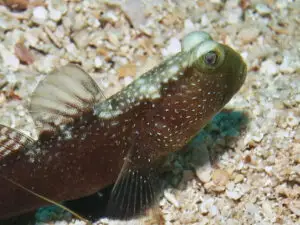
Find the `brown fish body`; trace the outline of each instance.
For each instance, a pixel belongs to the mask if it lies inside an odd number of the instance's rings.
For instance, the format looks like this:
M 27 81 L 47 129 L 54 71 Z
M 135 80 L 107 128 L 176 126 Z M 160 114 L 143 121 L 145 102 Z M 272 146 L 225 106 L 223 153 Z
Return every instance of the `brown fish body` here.
M 239 55 L 232 50 L 225 46 L 220 46 L 226 49 L 226 55 L 240 64 L 238 68 L 224 64 L 220 70 L 203 72 L 190 59 L 197 49 L 180 53 L 141 77 L 122 91 L 104 101 L 95 102 L 90 110 L 82 114 L 80 118 L 66 124 L 63 128 L 51 135 L 42 135 L 38 141 L 25 146 L 26 150 L 22 150 L 14 154 L 9 154 L 0 161 L 0 173 L 26 187 L 55 201 L 63 201 L 77 198 L 94 193 L 119 179 L 120 173 L 125 164 L 130 170 L 149 169 L 162 156 L 182 148 L 228 101 L 240 87 L 245 77 L 245 66 Z M 0 218 L 6 218 L 33 210 L 48 203 L 29 194 L 0 178 Z M 168 78 L 164 78 L 164 73 L 171 73 Z M 146 86 L 146 90 L 144 90 L 142 85 Z M 199 55 L 195 58 L 203 57 Z

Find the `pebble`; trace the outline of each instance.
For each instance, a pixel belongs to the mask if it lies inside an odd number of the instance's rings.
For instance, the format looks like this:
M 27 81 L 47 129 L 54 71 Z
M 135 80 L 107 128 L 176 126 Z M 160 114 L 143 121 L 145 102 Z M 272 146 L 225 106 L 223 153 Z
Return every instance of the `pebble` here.
M 34 61 L 34 57 L 30 50 L 26 47 L 25 47 L 23 43 L 17 43 L 15 46 L 15 54 L 21 62 L 26 64 L 28 65 L 33 63 Z
M 172 204 L 177 208 L 181 207 L 180 206 L 180 205 L 176 198 L 174 194 L 170 193 L 169 191 L 165 191 L 164 193 L 164 197 Z
M 136 73 L 136 65 L 134 64 L 129 64 L 131 63 L 124 65 L 119 68 L 118 70 L 118 74 L 119 78 L 127 77 L 128 76 L 135 77 Z
M 173 55 L 181 51 L 181 43 L 179 39 L 175 37 L 172 37 L 168 42 L 167 47 L 163 49 L 162 50 L 162 55 L 164 56 L 168 56 Z
M 227 16 L 227 22 L 230 24 L 235 24 L 240 23 L 242 16 L 243 12 L 241 8 L 234 8 L 236 9 L 232 9 L 230 13 Z
M 288 7 L 289 1 L 285 0 L 277 0 L 275 4 L 276 8 L 281 9 L 286 9 Z
M 5 0 L 7 1 L 3 1 L 5 2 L 1 4 L 4 4 L 12 10 L 15 10 L 20 11 L 25 10 L 27 9 L 29 4 L 29 0 Z
M 211 209 L 214 205 L 214 199 L 212 198 L 210 198 L 205 200 L 200 204 L 199 209 L 202 214 L 206 214 L 210 212 L 211 211 L 212 211 Z M 215 209 L 212 210 L 215 211 Z
M 126 0 L 128 1 L 122 1 L 121 7 L 122 9 L 126 14 L 126 15 L 130 20 L 132 24 L 135 28 L 140 28 L 148 22 L 151 20 L 147 20 L 147 14 L 146 12 L 154 6 L 152 5 L 156 5 L 158 8 L 163 2 L 162 0 L 142 1 L 130 0 Z
M 199 225 L 205 225 L 209 224 L 210 220 L 208 218 L 204 217 L 204 219 L 203 217 L 199 223 L 196 224 Z
M 1 93 L 0 91 L 0 107 L 1 105 L 2 104 L 6 102 L 6 98 L 4 94 L 5 93 Z
M 82 221 L 76 220 L 74 222 L 73 220 L 71 224 L 68 225 L 86 225 L 86 223 Z
M 82 31 L 74 32 L 72 36 L 72 37 L 74 41 L 74 42 L 78 48 L 83 49 L 84 49 L 88 46 L 89 42 L 89 33 L 84 30 L 80 30 Z
M 197 169 L 196 170 L 196 174 L 200 181 L 204 183 L 208 183 L 211 179 L 211 177 L 212 169 L 210 165 L 206 165 L 208 166 L 200 167 Z
M 229 182 L 226 187 L 227 187 L 226 194 L 228 198 L 236 200 L 240 199 L 243 196 L 250 190 L 250 186 L 247 184 L 241 183 L 237 184 L 232 183 L 234 182 Z
M 38 24 L 43 24 L 47 21 L 48 17 L 48 12 L 46 8 L 42 6 L 38 6 L 33 9 L 32 21 Z
M 240 39 L 243 44 L 247 44 L 252 42 L 256 40 L 258 38 L 260 31 L 260 30 L 254 27 L 248 27 L 250 28 L 245 28 L 241 29 L 241 30 L 238 35 L 238 39 Z
M 0 29 L 3 30 L 1 29 L 5 30 L 12 29 L 19 25 L 19 21 L 14 18 L 11 18 L 7 17 L 0 13 Z
M 264 136 L 265 135 L 261 132 L 258 132 L 252 135 L 252 140 L 258 143 L 261 142 Z
M 223 2 L 220 0 L 210 0 L 210 2 L 217 4 L 221 4 Z
M 266 5 L 261 3 L 258 4 L 257 3 L 255 8 L 258 13 L 262 16 L 265 16 L 271 14 L 272 10 Z
M 274 217 L 274 213 L 272 208 L 269 202 L 268 201 L 264 201 L 262 204 L 262 209 L 264 213 L 268 218 L 272 218 Z
M 284 57 L 283 55 L 283 60 L 279 68 L 279 69 L 281 72 L 290 74 L 294 73 L 296 69 L 295 66 L 291 65 L 293 64 L 291 56 L 285 55 Z
M 123 80 L 124 82 L 125 87 L 126 86 L 133 82 L 134 79 L 130 76 L 126 76 L 126 78 L 125 76 Z
M 300 200 L 294 200 L 296 201 L 292 201 L 288 206 L 289 208 L 296 216 L 300 216 Z
M 51 7 L 49 7 L 49 18 L 56 22 L 60 21 L 62 17 L 62 12 Z
M 211 179 L 211 175 L 213 171 L 212 165 L 211 165 L 210 161 L 210 157 L 208 149 L 204 148 L 200 148 L 197 150 L 193 151 L 193 156 L 191 160 L 191 164 L 195 166 L 194 167 L 196 175 L 201 182 L 204 183 L 208 183 Z M 198 150 L 201 149 L 201 151 Z
M 209 25 L 210 23 L 210 22 L 207 15 L 205 14 L 203 14 L 201 18 L 201 26 L 205 27 Z
M 54 225 L 67 225 L 69 224 L 65 221 L 57 221 L 59 222 L 55 222 Z
M 227 171 L 219 169 L 218 169 L 214 171 L 212 175 L 212 180 L 216 185 L 221 186 L 225 186 L 227 183 L 229 179 L 229 175 Z
M 113 32 L 111 32 L 107 34 L 108 39 L 112 45 L 113 44 L 115 46 L 119 46 L 120 44 L 118 37 L 118 35 Z
M 35 64 L 38 71 L 44 73 L 48 73 L 54 70 L 55 66 L 57 65 L 59 60 L 57 56 L 48 54 L 47 56 L 42 59 L 41 59 L 36 63 Z
M 3 62 L 3 66 L 8 68 L 12 70 L 13 71 L 15 71 L 19 69 L 20 62 L 18 58 L 13 54 L 12 55 L 11 51 L 7 50 L 4 45 L 0 43 L 0 54 L 2 58 Z
M 296 141 L 296 142 L 300 143 L 300 127 L 295 130 L 295 134 L 294 138 Z M 299 148 L 300 150 L 300 145 Z
M 299 103 L 300 103 L 300 93 L 298 94 L 296 94 L 295 99 L 296 102 Z
M 87 22 L 88 26 L 93 28 L 94 29 L 100 28 L 99 27 L 101 24 L 98 19 L 90 15 L 91 16 L 88 16 Z
M 226 194 L 228 198 L 235 200 L 237 200 L 241 198 L 242 196 L 242 194 L 236 191 L 232 191 L 226 190 Z
M 234 179 L 234 183 L 239 183 L 243 181 L 244 180 L 244 176 L 241 174 L 237 174 Z
M 226 224 L 231 225 L 240 225 L 239 221 L 234 219 L 228 219 L 226 222 Z
M 113 24 L 117 22 L 119 18 L 117 17 L 113 11 L 109 11 L 105 12 L 101 17 L 101 21 L 102 20 L 109 22 Z
M 259 207 L 254 204 L 250 202 L 249 202 L 245 204 L 245 210 L 248 214 L 253 215 L 257 215 L 255 214 L 259 213 Z
M 277 74 L 279 70 L 278 67 L 274 61 L 270 59 L 266 59 L 268 60 L 263 61 L 260 68 L 260 73 L 268 75 L 272 75 L 270 76 Z
M 215 216 L 219 214 L 219 212 L 218 208 L 214 205 L 212 205 L 209 210 L 209 212 L 211 216 Z
M 288 125 L 288 126 L 292 128 L 298 126 L 300 123 L 300 118 L 296 116 L 295 116 L 293 112 L 289 112 L 288 117 L 287 115 L 286 121 Z
M 104 63 L 101 57 L 100 56 L 96 56 L 94 61 L 95 67 L 96 68 L 98 69 L 102 67 L 103 63 Z
M 69 54 L 70 52 L 70 56 L 76 57 L 76 59 L 79 55 L 79 53 L 78 49 L 77 49 L 75 44 L 71 43 L 67 45 L 66 44 L 65 49 L 66 49 Z
M 272 176 L 273 172 L 273 167 L 271 166 L 265 166 L 264 169 L 266 173 L 270 176 Z
M 85 17 L 82 13 L 77 13 L 79 14 L 76 14 L 74 19 L 75 20 L 71 21 L 72 27 L 74 31 L 79 31 L 83 29 L 87 26 L 87 21 Z
M 184 33 L 187 34 L 195 30 L 196 28 L 195 29 L 195 25 L 190 19 L 186 19 L 184 22 Z
M 68 9 L 68 2 L 66 1 L 56 0 L 52 0 L 48 3 L 49 5 L 49 11 L 51 8 L 59 11 L 60 11 L 63 16 L 67 11 Z

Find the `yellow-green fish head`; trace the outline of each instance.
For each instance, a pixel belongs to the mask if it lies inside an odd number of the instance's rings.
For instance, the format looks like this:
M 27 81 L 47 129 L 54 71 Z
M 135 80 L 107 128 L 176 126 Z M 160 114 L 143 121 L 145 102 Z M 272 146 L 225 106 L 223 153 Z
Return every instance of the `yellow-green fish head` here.
M 183 50 L 186 52 L 191 51 L 190 66 L 196 69 L 192 72 L 198 71 L 197 75 L 199 76 L 202 82 L 206 83 L 206 85 L 211 86 L 211 90 L 214 91 L 214 89 L 223 89 L 223 92 L 226 96 L 223 102 L 227 102 L 240 88 L 244 82 L 246 77 L 247 71 L 247 67 L 240 54 L 228 46 L 217 42 L 213 40 L 207 33 L 203 32 L 193 32 L 185 37 L 182 44 Z M 210 85 L 210 80 L 212 84 Z

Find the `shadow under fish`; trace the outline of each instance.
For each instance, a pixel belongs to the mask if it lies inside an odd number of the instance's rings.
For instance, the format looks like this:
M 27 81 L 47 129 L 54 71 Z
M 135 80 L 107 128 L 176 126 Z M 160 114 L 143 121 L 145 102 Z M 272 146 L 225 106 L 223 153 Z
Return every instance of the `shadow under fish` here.
M 246 65 L 239 54 L 229 47 L 214 41 L 206 32 L 194 32 L 183 38 L 182 51 L 143 75 L 118 93 L 105 100 L 98 86 L 90 76 L 77 66 L 67 65 L 50 74 L 40 82 L 32 96 L 29 109 L 40 135 L 38 140 L 34 140 L 20 132 L 0 124 L 0 219 L 4 219 L 34 210 L 49 203 L 25 191 L 7 180 L 9 179 L 56 202 L 75 199 L 92 194 L 114 183 L 108 204 L 107 213 L 110 217 L 125 219 L 138 215 L 142 215 L 157 201 L 156 194 L 161 185 L 158 177 L 158 170 L 168 154 L 179 150 L 193 138 L 201 128 L 205 126 L 215 114 L 219 112 L 223 107 L 241 87 L 246 77 Z

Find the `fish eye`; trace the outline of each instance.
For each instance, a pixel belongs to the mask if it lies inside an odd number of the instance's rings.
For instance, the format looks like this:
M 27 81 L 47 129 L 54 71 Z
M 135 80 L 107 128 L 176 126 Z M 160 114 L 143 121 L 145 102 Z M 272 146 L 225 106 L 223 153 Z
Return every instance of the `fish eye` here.
M 207 53 L 206 53 L 204 57 L 204 61 L 207 65 L 212 66 L 216 64 L 218 60 L 218 56 L 216 52 L 215 51 L 211 51 Z

